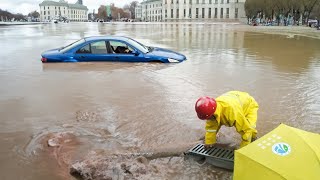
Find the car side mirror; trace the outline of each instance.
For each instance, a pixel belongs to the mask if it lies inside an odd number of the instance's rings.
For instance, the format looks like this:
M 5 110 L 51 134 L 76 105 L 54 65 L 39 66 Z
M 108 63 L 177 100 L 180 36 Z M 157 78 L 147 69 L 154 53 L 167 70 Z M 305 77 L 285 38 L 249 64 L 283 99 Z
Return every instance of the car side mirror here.
M 139 51 L 135 50 L 131 52 L 136 56 L 138 56 L 140 54 Z

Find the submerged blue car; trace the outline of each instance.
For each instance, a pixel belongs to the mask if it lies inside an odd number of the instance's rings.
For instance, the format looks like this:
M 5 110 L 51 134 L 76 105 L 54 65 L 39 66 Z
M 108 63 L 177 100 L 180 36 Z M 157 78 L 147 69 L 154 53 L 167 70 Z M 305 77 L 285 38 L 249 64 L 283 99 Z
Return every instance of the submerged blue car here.
M 152 62 L 175 63 L 185 61 L 187 57 L 179 53 L 167 49 L 154 47 L 149 47 L 142 44 L 133 39 L 127 37 L 117 36 L 100 36 L 98 37 L 87 37 L 79 40 L 65 47 L 50 50 L 46 51 L 41 54 L 42 57 L 41 60 L 43 63 L 48 62 L 79 62 L 102 61 L 135 62 Z

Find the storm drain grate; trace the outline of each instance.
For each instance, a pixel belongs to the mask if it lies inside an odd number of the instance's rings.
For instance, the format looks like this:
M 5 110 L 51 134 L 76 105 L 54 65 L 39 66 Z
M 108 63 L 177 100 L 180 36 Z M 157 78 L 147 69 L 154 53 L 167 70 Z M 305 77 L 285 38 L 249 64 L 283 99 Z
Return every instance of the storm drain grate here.
M 232 150 L 222 148 L 218 147 L 208 148 L 210 149 L 205 149 L 203 144 L 197 144 L 196 146 L 190 149 L 187 153 L 188 155 L 192 155 L 201 156 L 205 157 L 207 162 L 215 166 L 231 170 L 233 170 L 234 160 L 234 151 Z

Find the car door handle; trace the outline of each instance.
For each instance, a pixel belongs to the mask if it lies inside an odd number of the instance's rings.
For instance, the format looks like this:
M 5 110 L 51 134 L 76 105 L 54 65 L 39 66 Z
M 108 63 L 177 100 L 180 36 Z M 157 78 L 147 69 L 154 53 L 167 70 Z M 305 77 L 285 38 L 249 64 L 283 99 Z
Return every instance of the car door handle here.
M 85 56 L 80 56 L 80 58 L 85 58 Z
M 118 55 L 117 57 L 116 55 L 115 59 L 119 59 Z

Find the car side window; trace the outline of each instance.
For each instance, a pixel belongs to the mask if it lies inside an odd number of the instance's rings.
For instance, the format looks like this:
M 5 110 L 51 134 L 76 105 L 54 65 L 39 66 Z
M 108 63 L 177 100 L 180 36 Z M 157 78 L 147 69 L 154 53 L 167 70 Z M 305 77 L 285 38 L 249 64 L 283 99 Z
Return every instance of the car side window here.
M 107 51 L 106 42 L 104 41 L 97 41 L 99 42 L 95 42 L 91 43 L 91 50 L 92 54 L 105 54 L 109 53 Z
M 116 41 L 109 41 L 111 49 L 113 53 L 122 54 L 130 54 L 134 51 L 131 47 L 126 44 L 122 42 Z
M 90 54 L 91 53 L 90 44 L 87 45 L 79 49 L 76 53 L 79 54 Z

